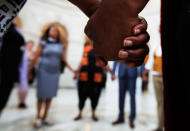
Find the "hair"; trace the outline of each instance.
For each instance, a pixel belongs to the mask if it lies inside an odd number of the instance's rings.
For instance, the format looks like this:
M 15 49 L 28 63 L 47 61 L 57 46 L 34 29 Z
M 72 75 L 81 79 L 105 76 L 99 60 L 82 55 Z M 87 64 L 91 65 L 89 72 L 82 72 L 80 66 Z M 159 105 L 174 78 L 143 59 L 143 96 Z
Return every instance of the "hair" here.
M 46 31 L 44 33 L 41 38 L 41 40 L 43 40 L 48 41 L 49 33 L 49 32 L 52 27 L 56 27 L 58 32 L 58 36 L 56 40 L 57 40 L 58 43 L 60 43 L 60 33 L 56 25 L 50 25 Z

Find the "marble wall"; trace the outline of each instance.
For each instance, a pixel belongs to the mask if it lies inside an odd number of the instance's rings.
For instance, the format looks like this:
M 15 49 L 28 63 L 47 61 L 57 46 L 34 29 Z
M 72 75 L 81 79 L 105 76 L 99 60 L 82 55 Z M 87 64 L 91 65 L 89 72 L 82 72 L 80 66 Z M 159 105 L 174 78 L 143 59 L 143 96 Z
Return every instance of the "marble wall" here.
M 35 41 L 36 46 L 37 45 L 39 41 L 39 39 L 41 35 L 41 30 L 45 24 L 52 22 L 58 22 L 62 24 L 67 28 L 69 35 L 69 44 L 67 53 L 67 57 L 68 61 L 71 65 L 73 68 L 77 68 L 79 64 L 82 54 L 84 39 L 84 28 L 88 19 L 78 8 L 66 0 L 28 0 L 27 4 L 25 5 L 23 9 L 20 13 L 19 16 L 22 22 L 23 26 L 21 31 L 22 31 L 24 35 L 26 40 L 31 40 Z M 155 45 L 160 43 L 159 35 L 158 30 L 159 30 L 160 16 L 160 0 L 153 0 L 148 3 L 148 4 L 144 10 L 141 14 L 141 16 L 145 17 L 147 20 L 149 25 L 148 30 L 151 36 L 150 43 L 151 47 Z M 66 69 L 64 74 L 62 76 L 61 74 L 60 82 L 60 86 L 69 87 L 74 87 L 75 83 L 72 78 L 73 76 L 71 72 L 67 69 Z M 109 63 L 112 64 L 112 62 Z

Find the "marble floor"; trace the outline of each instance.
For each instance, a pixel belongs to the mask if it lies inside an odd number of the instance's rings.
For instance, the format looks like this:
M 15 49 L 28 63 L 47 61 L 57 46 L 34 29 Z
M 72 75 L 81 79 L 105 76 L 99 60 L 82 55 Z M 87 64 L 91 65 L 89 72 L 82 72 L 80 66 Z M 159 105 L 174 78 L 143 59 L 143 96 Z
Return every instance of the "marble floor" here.
M 27 98 L 27 102 L 28 108 L 24 110 L 17 109 L 17 105 L 18 101 L 17 96 L 17 88 L 14 89 L 12 93 L 7 106 L 2 115 L 0 119 L 0 131 L 150 131 L 157 126 L 156 111 L 156 104 L 155 99 L 154 92 L 151 82 L 149 85 L 149 90 L 147 94 L 142 94 L 140 87 L 141 80 L 139 78 L 137 81 L 137 92 L 136 96 L 137 106 L 137 117 L 135 123 L 136 127 L 134 129 L 130 129 L 128 125 L 128 119 L 127 119 L 129 112 L 129 95 L 127 95 L 126 100 L 126 120 L 124 124 L 116 126 L 112 126 L 111 123 L 117 118 L 118 110 L 118 85 L 117 81 L 113 82 L 112 83 L 109 79 L 107 83 L 106 89 L 102 92 L 98 108 L 97 109 L 97 115 L 99 118 L 99 122 L 93 122 L 91 119 L 90 101 L 88 100 L 85 107 L 82 120 L 75 122 L 73 119 L 77 113 L 77 105 L 78 101 L 76 88 L 60 88 L 57 97 L 54 99 L 51 110 L 50 109 L 49 119 L 53 120 L 55 124 L 50 127 L 43 127 L 39 129 L 33 129 L 32 124 L 35 118 L 36 110 L 35 102 L 36 102 L 35 92 L 35 88 L 31 88 Z

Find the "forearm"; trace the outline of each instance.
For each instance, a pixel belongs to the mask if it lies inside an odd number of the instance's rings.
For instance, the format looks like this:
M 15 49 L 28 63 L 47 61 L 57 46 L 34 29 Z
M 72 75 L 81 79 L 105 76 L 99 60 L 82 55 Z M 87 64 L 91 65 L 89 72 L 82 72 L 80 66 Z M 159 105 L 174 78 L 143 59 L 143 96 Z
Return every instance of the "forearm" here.
M 28 69 L 30 70 L 33 69 L 36 64 L 38 60 L 38 57 L 36 55 L 29 65 Z
M 77 69 L 77 72 L 80 72 L 82 66 L 82 62 L 80 62 L 80 64 Z
M 118 62 L 114 62 L 113 67 L 112 71 L 111 69 L 111 74 L 115 75 L 116 67 L 117 69 Z
M 67 61 L 65 61 L 65 63 L 68 68 L 71 72 L 75 72 L 74 71 L 70 65 L 69 65 Z
M 110 66 L 108 65 L 105 67 L 104 68 L 107 72 L 111 72 Z
M 138 15 L 144 8 L 148 2 L 150 0 L 117 0 L 119 1 L 115 0 L 105 0 L 101 3 L 103 3 L 102 6 L 103 4 L 108 2 L 107 7 L 104 6 L 104 8 L 109 8 L 111 7 L 122 10 L 124 11 L 120 12 L 121 13 L 125 14 L 126 16 L 130 16 L 135 17 L 133 16 L 138 16 Z
M 67 0 L 69 1 L 78 7 L 89 17 L 92 15 L 95 10 L 99 7 L 101 2 L 103 1 L 101 0 Z
M 39 45 L 36 52 L 35 53 L 34 57 L 31 62 L 29 66 L 29 70 L 31 70 L 36 64 L 41 54 L 43 47 L 40 45 Z
M 140 13 L 144 8 L 148 2 L 150 0 L 128 0 L 131 7 L 131 8 L 136 9 L 136 13 Z

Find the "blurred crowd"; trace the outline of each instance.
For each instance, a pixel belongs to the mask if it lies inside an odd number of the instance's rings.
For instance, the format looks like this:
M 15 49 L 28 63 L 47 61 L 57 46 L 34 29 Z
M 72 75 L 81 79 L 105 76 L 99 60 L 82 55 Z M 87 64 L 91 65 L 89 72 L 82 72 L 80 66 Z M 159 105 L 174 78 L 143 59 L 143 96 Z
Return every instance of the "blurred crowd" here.
M 85 40 L 82 58 L 77 69 L 73 69 L 66 60 L 67 40 L 62 40 L 61 37 L 66 38 L 66 36 L 62 36 L 59 25 L 53 24 L 48 25 L 44 31 L 36 49 L 33 48 L 35 44 L 32 40 L 26 41 L 23 35 L 17 26 L 13 23 L 8 30 L 1 41 L 1 50 L 0 54 L 1 62 L 1 75 L 0 112 L 2 112 L 5 108 L 12 90 L 15 86 L 18 87 L 18 109 L 24 109 L 29 108 L 26 102 L 27 95 L 30 88 L 34 86 L 34 82 L 36 82 L 36 98 L 37 102 L 36 105 L 37 109 L 36 118 L 33 124 L 33 128 L 39 128 L 44 125 L 50 126 L 54 124 L 54 122 L 48 119 L 48 113 L 52 103 L 52 99 L 57 96 L 60 75 L 64 72 L 64 68 L 67 67 L 73 74 L 73 79 L 77 80 L 77 89 L 79 102 L 78 105 L 79 114 L 73 119 L 76 121 L 82 119 L 83 108 L 84 108 L 86 99 L 89 98 L 91 102 L 92 116 L 92 120 L 97 121 L 99 120 L 96 114 L 96 109 L 98 105 L 102 89 L 106 88 L 107 73 L 109 72 L 113 81 L 118 77 L 119 99 L 118 103 L 119 111 L 118 117 L 112 124 L 113 126 L 125 123 L 125 102 L 126 92 L 129 92 L 130 98 L 130 105 L 129 126 L 133 128 L 135 127 L 136 109 L 136 79 L 140 76 L 142 80 L 142 93 L 148 93 L 149 71 L 153 69 L 153 77 L 158 110 L 158 127 L 155 131 L 163 131 L 163 96 L 161 58 L 161 48 L 159 44 L 154 50 L 152 54 L 147 55 L 145 61 L 141 66 L 133 68 L 128 68 L 125 63 L 115 62 L 114 61 L 112 69 L 109 63 L 107 66 L 103 66 L 101 58 L 95 56 L 93 48 L 93 42 L 87 36 L 83 39 Z M 116 73 L 117 69 L 119 73 Z
M 119 100 L 118 104 L 119 110 L 118 118 L 111 124 L 116 125 L 124 123 L 125 120 L 124 113 L 126 91 L 128 91 L 130 96 L 130 104 L 129 127 L 135 128 L 136 108 L 136 101 L 135 97 L 136 89 L 136 79 L 139 74 L 142 79 L 142 92 L 147 92 L 147 86 L 150 74 L 152 75 L 157 105 L 158 126 L 154 131 L 162 131 L 164 126 L 165 130 L 170 131 L 188 130 L 188 121 L 184 121 L 184 117 L 188 115 L 190 109 L 188 79 L 187 74 L 189 67 L 187 60 L 189 55 L 188 50 L 190 23 L 190 0 L 173 1 L 169 0 L 161 0 L 161 14 L 160 18 L 161 22 L 161 42 L 157 43 L 148 56 L 149 48 L 147 44 L 149 40 L 149 35 L 147 31 L 147 24 L 145 19 L 139 17 L 139 13 L 144 9 L 149 0 L 68 0 L 79 8 L 89 19 L 85 28 L 85 33 L 92 41 L 86 38 L 82 60 L 77 69 L 73 69 L 67 61 L 66 56 L 67 44 L 67 40 L 63 40 L 61 36 L 66 36 L 61 33 L 59 26 L 55 24 L 49 26 L 43 33 L 36 50 L 33 53 L 32 45 L 32 41 L 26 42 L 20 30 L 12 22 L 27 1 L 28 0 L 0 0 L 0 86 L 1 90 L 0 95 L 0 114 L 2 114 L 15 83 L 19 86 L 18 95 L 19 100 L 17 108 L 27 108 L 25 101 L 29 90 L 28 89 L 35 79 L 37 83 L 36 87 L 37 109 L 36 119 L 34 120 L 33 127 L 38 128 L 44 125 L 52 126 L 53 122 L 48 119 L 48 114 L 51 107 L 52 100 L 57 94 L 60 74 L 64 72 L 65 66 L 73 73 L 74 77 L 77 81 L 79 104 L 79 113 L 73 120 L 81 120 L 86 99 L 90 97 L 92 109 L 92 120 L 98 121 L 96 114 L 96 108 L 98 104 L 102 88 L 105 88 L 106 76 L 107 72 L 111 73 L 111 79 L 115 81 L 116 77 L 115 72 L 117 67 L 119 67 L 118 76 Z M 111 60 L 117 61 L 112 68 L 106 63 Z M 164 119 L 163 116 L 163 100 L 164 102 Z M 163 45 L 161 50 L 160 43 Z M 165 122 L 163 125 L 163 118 Z

